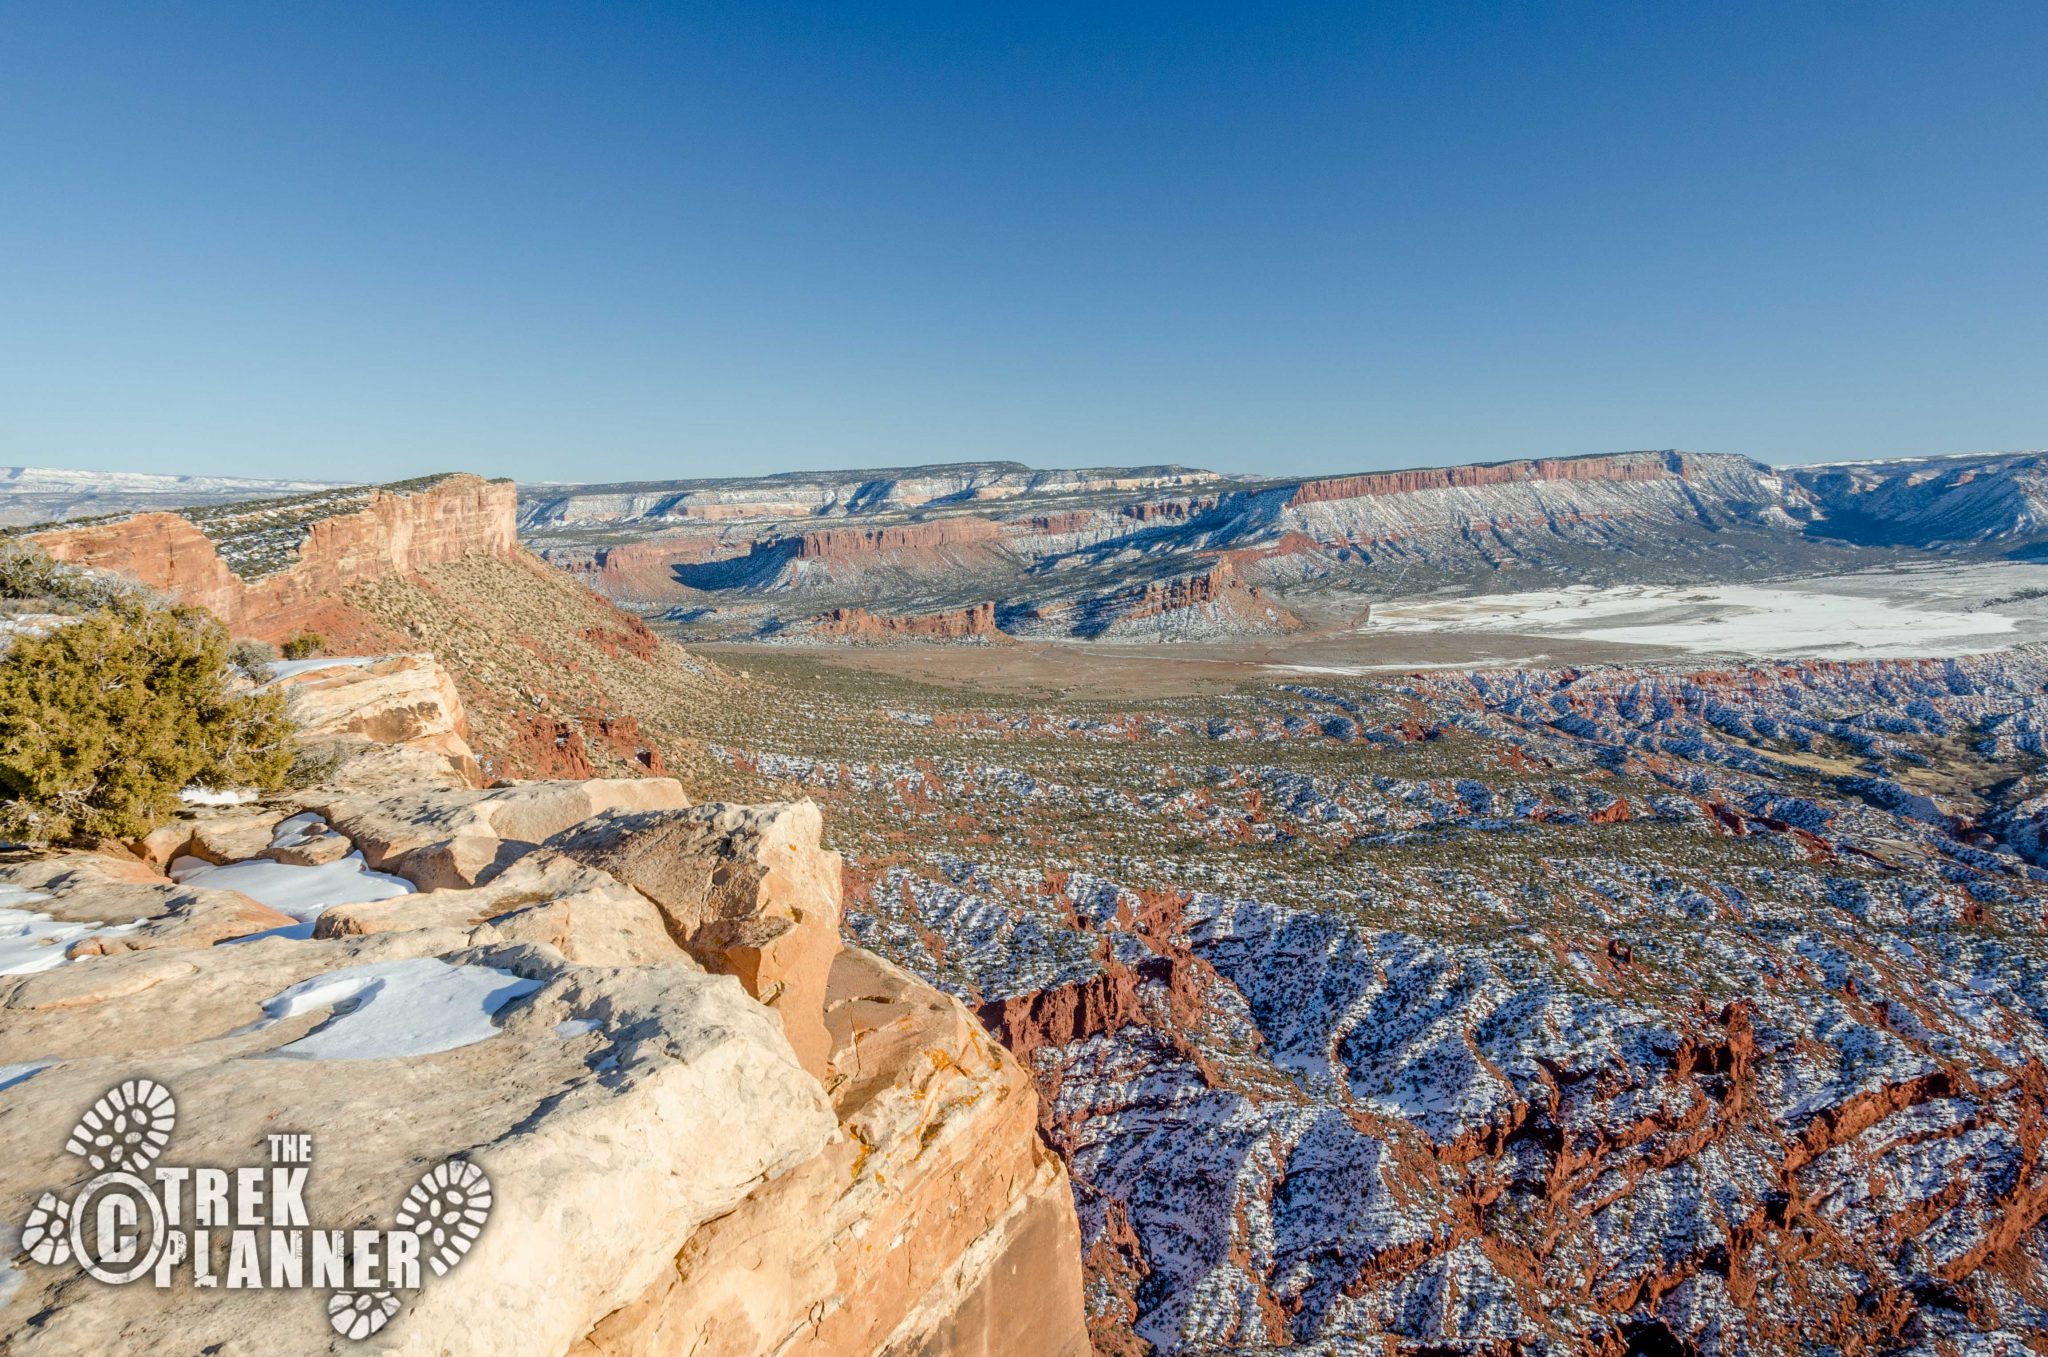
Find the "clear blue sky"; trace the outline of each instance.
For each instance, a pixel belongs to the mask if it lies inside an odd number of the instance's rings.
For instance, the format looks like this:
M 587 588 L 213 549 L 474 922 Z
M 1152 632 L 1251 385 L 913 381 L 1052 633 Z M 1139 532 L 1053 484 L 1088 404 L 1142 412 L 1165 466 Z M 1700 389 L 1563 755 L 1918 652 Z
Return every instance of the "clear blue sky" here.
M 1176 461 L 1233 470 L 1291 473 L 1673 445 L 1788 460 L 2048 445 L 2048 3 L 1048 4 L 205 3 L 120 6 L 36 0 L 0 6 L 0 463 L 373 479 L 457 467 L 530 479 L 646 478 L 995 457 L 1051 465 Z

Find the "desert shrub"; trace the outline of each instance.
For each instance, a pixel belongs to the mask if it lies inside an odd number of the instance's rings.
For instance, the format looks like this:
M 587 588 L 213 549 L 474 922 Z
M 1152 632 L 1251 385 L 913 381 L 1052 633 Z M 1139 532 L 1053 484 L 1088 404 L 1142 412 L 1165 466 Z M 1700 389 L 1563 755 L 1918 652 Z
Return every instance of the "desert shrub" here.
M 47 611 L 68 612 L 101 608 L 118 597 L 139 592 L 134 585 L 54 562 L 38 544 L 23 538 L 0 538 L 0 601 L 33 605 Z
M 285 785 L 297 788 L 316 786 L 328 781 L 341 767 L 346 757 L 346 751 L 338 742 L 300 747 L 289 767 L 284 779 Z
M 175 813 L 186 786 L 275 788 L 293 759 L 292 729 L 281 692 L 234 693 L 227 632 L 201 610 L 156 607 L 134 599 L 118 599 L 105 608 L 39 637 L 20 637 L 0 660 L 0 837 L 34 842 L 141 835 Z
M 281 647 L 282 656 L 288 660 L 301 660 L 319 656 L 325 648 L 325 639 L 322 634 L 310 631 L 302 631 L 287 639 Z
M 246 639 L 235 642 L 230 652 L 230 661 L 235 669 L 259 684 L 271 678 L 270 667 L 279 657 L 277 647 L 259 640 Z
M 57 568 L 47 555 L 32 543 L 16 539 L 0 541 L 0 598 L 16 600 L 47 596 L 57 580 Z

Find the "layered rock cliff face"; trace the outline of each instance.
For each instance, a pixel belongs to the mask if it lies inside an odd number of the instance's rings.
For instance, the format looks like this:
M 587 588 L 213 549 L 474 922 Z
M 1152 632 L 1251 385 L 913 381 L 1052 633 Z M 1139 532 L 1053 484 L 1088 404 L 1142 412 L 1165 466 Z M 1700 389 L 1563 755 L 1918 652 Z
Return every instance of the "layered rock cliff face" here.
M 1787 469 L 1787 474 L 1820 504 L 1824 514 L 1813 530 L 1825 536 L 1878 545 L 1927 547 L 1945 551 L 1982 551 L 2038 559 L 2048 535 L 2048 453 L 1970 455 L 1827 464 Z
M 40 532 L 34 539 L 58 561 L 119 573 L 216 614 L 238 634 L 277 642 L 301 630 L 323 630 L 343 589 L 475 555 L 509 556 L 517 551 L 515 490 L 512 483 L 456 474 L 406 492 L 380 489 L 233 506 L 199 519 L 179 513 L 147 513 L 116 521 Z M 289 540 L 277 543 L 273 518 L 289 522 Z
M 862 607 L 877 613 L 934 613 L 995 597 L 1004 629 L 1015 619 L 1030 634 L 1098 639 L 1116 631 L 1094 626 L 1104 600 L 1167 578 L 1201 579 L 1219 558 L 1274 595 L 1273 606 L 1301 615 L 1355 616 L 1366 597 L 1538 584 L 1564 574 L 1579 582 L 1640 579 L 1645 571 L 1720 579 L 1868 563 L 1869 550 L 1810 530 L 1829 510 L 1807 483 L 1740 456 L 1659 451 L 1530 460 L 1300 480 L 1147 475 L 1028 479 L 981 485 L 973 467 L 926 469 L 928 476 L 964 487 L 952 495 L 916 500 L 859 492 L 794 513 L 784 499 L 766 499 L 771 483 L 677 483 L 664 503 L 579 519 L 574 494 L 527 502 L 526 529 L 551 559 L 585 573 L 596 588 L 706 638 L 773 635 L 830 608 Z M 1215 639 L 1276 629 L 1263 606 L 1241 614 L 1200 601 L 1177 624 L 1155 627 L 1141 639 Z M 716 494 L 732 514 L 690 529 L 672 509 Z M 631 533 L 659 533 L 643 546 L 617 539 Z
M 828 529 L 805 534 L 790 545 L 791 556 L 798 561 L 831 559 L 837 557 L 864 557 L 872 553 L 910 551 L 997 540 L 1005 535 L 1001 526 L 989 520 L 975 517 L 961 517 L 880 529 Z
M 822 848 L 813 804 L 692 805 L 679 782 L 660 778 L 474 785 L 463 712 L 431 659 L 400 657 L 308 668 L 287 680 L 305 727 L 339 762 L 324 785 L 179 822 L 130 847 L 53 853 L 0 866 L 0 898 L 50 941 L 0 975 L 0 1064 L 10 1080 L 0 1121 L 0 1219 L 24 1221 L 44 1190 L 68 1196 L 94 1170 L 64 1149 L 73 1125 L 99 1095 L 131 1076 L 162 1080 L 178 1100 L 171 1163 L 247 1164 L 272 1132 L 311 1131 L 316 1163 L 306 1203 L 316 1226 L 387 1221 L 423 1168 L 455 1154 L 487 1172 L 495 1196 L 480 1238 L 450 1273 L 429 1278 L 364 1345 L 336 1336 L 324 1291 L 105 1287 L 68 1266 L 14 1259 L 0 1275 L 0 1327 L 11 1351 L 499 1353 L 1086 1357 L 1078 1234 L 1065 1170 L 1037 1139 L 1038 1105 L 1026 1072 L 952 999 L 839 937 L 839 857 Z
M 1023 635 L 1052 633 L 1107 640 L 1179 640 L 1289 632 L 1302 628 L 1302 620 L 1278 605 L 1258 587 L 1244 583 L 1229 559 L 1217 559 L 1195 572 L 1113 589 L 1095 595 L 1012 610 L 1001 618 L 1005 629 Z
M 1036 470 L 1010 461 L 836 473 L 789 473 L 763 477 L 580 486 L 538 486 L 527 493 L 521 521 L 529 529 L 574 524 L 691 520 L 757 520 L 848 517 L 912 509 L 936 503 L 959 503 L 1037 496 L 1128 492 L 1217 481 L 1216 473 L 1173 466 L 1087 469 Z
M 1650 481 L 1686 477 L 1685 458 L 1678 453 L 1630 453 L 1581 458 L 1549 459 L 1388 472 L 1302 482 L 1288 501 L 1289 508 L 1339 500 L 1456 488 L 1476 488 L 1538 482 L 1577 481 Z
M 863 642 L 885 642 L 897 640 L 929 640 L 1001 642 L 1011 638 L 997 627 L 995 603 L 985 602 L 963 608 L 903 616 L 876 614 L 859 607 L 836 609 L 794 629 L 797 635 Z
M 683 596 L 686 591 L 676 576 L 675 567 L 715 559 L 721 554 L 721 544 L 715 538 L 684 535 L 670 535 L 586 551 L 567 549 L 549 554 L 549 562 L 584 579 L 596 591 L 623 602 L 666 605 Z

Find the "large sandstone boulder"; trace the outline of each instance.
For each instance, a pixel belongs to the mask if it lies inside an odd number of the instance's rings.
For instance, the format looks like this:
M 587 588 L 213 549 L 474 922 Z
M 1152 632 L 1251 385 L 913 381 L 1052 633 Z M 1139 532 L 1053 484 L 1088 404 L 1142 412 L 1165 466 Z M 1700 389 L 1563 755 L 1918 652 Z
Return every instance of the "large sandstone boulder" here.
M 0 1331 L 13 1354 L 350 1352 L 558 1354 L 658 1283 L 690 1237 L 759 1187 L 816 1158 L 836 1136 L 834 1118 L 817 1083 L 797 1066 L 773 1019 L 732 980 L 686 967 L 615 969 L 574 965 L 546 947 L 502 944 L 489 929 L 436 929 L 325 941 L 267 941 L 194 953 L 155 952 L 77 962 L 40 974 L 0 978 L 0 1064 L 45 1065 L 0 1097 L 0 1219 L 22 1222 L 43 1190 L 67 1196 L 95 1171 L 63 1148 L 75 1122 L 100 1095 L 130 1076 L 158 1079 L 175 1093 L 178 1119 L 163 1164 L 261 1165 L 266 1134 L 310 1130 L 315 1152 L 306 1205 L 315 1227 L 386 1223 L 424 1169 L 459 1153 L 489 1174 L 496 1198 L 475 1249 L 447 1276 L 430 1276 L 388 1327 L 364 1344 L 345 1342 L 328 1326 L 324 1292 L 103 1286 L 70 1267 L 27 1262 L 0 1295 Z M 276 1059 L 278 1051 L 337 1019 L 327 1004 L 259 1026 L 267 1001 L 308 978 L 431 958 L 455 969 L 491 968 L 524 993 L 499 1007 L 482 1038 L 450 1050 L 392 1058 Z
M 224 864 L 242 861 L 263 855 L 269 850 L 278 825 L 286 816 L 281 808 L 215 817 L 200 821 L 191 828 L 190 837 L 176 855 L 187 855 L 208 863 Z
M 431 654 L 403 654 L 382 657 L 338 659 L 284 663 L 268 686 L 284 692 L 303 741 L 318 742 L 348 736 L 362 737 L 377 743 L 422 749 L 474 767 L 466 714 L 451 675 Z
M 300 798 L 361 850 L 373 868 L 405 877 L 423 890 L 469 887 L 488 880 L 551 836 L 605 811 L 680 808 L 690 803 L 680 783 L 671 778 L 622 778 L 524 783 L 482 790 L 415 785 L 359 791 L 340 783 Z
M 840 946 L 840 855 L 821 848 L 821 816 L 814 802 L 804 801 L 760 806 L 711 805 L 680 810 L 607 813 L 550 839 L 548 848 L 633 886 L 659 909 L 669 934 L 707 969 L 737 976 L 752 994 L 776 1011 L 803 1066 L 821 1076 L 827 1071 L 832 1043 L 823 1017 L 827 979 Z
M 339 905 L 322 914 L 314 931 L 317 937 L 338 937 L 430 927 L 469 927 L 488 922 L 510 937 L 549 944 L 574 961 L 607 965 L 679 964 L 696 970 L 696 964 L 668 933 L 660 913 L 649 899 L 607 875 L 545 849 L 523 856 L 487 884 L 471 889 L 441 889 L 368 903 Z

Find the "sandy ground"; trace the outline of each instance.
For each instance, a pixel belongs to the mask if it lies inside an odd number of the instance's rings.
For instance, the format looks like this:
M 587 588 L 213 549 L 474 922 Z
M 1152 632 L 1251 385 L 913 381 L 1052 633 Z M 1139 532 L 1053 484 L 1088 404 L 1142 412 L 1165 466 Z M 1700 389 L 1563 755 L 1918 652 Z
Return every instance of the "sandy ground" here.
M 1193 695 L 1241 684 L 1423 670 L 1819 657 L 1836 659 L 1980 653 L 2048 639 L 2048 598 L 2014 598 L 2037 589 L 2048 596 L 2048 565 L 1970 563 L 1923 566 L 1787 581 L 1771 585 L 1572 589 L 1445 600 L 1403 600 L 1378 606 L 1369 625 L 1282 638 L 1262 637 L 1219 643 L 1141 644 L 1029 641 L 997 646 L 760 646 L 732 643 L 696 646 L 732 669 L 745 669 L 749 653 L 798 651 L 813 660 L 949 686 L 1007 693 L 1113 697 Z

